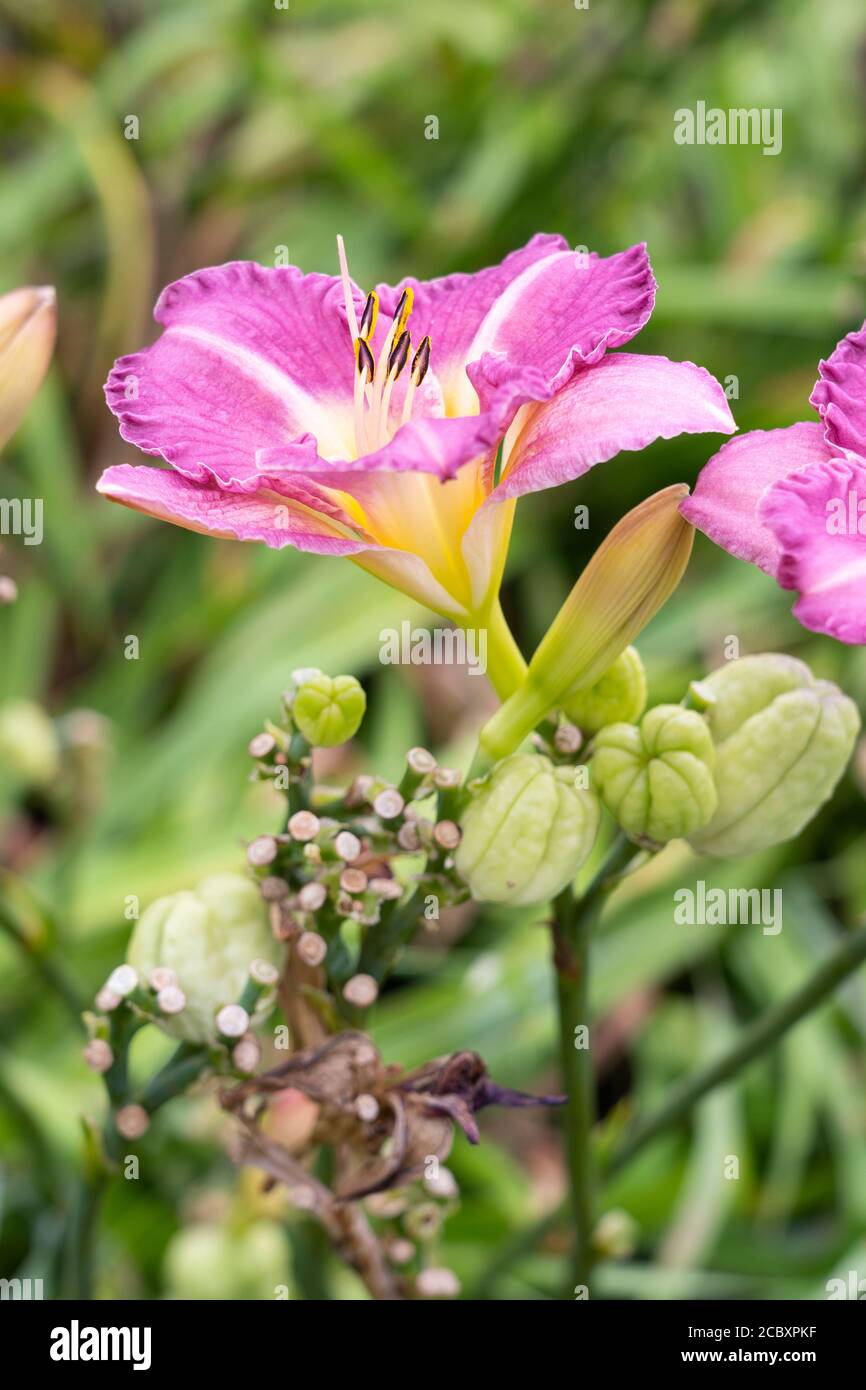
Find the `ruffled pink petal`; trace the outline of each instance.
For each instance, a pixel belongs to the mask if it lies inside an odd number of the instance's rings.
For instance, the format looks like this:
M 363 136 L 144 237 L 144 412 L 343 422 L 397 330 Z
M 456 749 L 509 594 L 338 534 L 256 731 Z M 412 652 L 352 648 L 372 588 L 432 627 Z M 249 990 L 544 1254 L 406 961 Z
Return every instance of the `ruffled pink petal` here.
M 255 451 L 269 445 L 292 445 L 306 457 L 347 457 L 353 452 L 352 402 L 354 358 L 340 280 L 322 275 L 304 275 L 294 267 L 267 268 L 251 262 L 235 262 L 197 272 L 165 288 L 157 304 L 154 317 L 166 330 L 152 347 L 117 360 L 106 384 L 107 403 L 119 419 L 122 436 L 145 452 L 162 456 L 188 477 L 203 480 L 211 476 L 228 487 L 256 475 Z
M 820 376 L 809 399 L 818 411 L 824 423 L 826 440 L 834 452 L 860 459 L 866 459 L 866 325 L 858 331 L 850 334 L 839 343 L 829 359 L 818 364 Z
M 474 393 L 467 384 L 465 370 L 472 363 L 483 364 L 473 383 L 492 403 L 493 389 L 487 379 L 499 355 L 515 373 L 533 368 L 542 399 L 567 383 L 578 365 L 596 362 L 605 351 L 629 341 L 647 321 L 653 306 L 655 283 L 643 244 L 607 258 L 573 252 L 561 237 L 539 236 L 495 266 L 473 275 L 455 275 L 424 283 L 409 279 L 394 288 L 380 286 L 383 309 L 390 314 L 403 287 L 411 286 L 416 296 L 411 325 L 414 339 L 429 333 L 432 344 L 431 358 L 451 413 L 467 413 L 474 408 Z M 495 393 L 500 400 L 507 389 L 508 377 L 500 370 Z
M 820 424 L 803 421 L 790 427 L 767 431 L 753 431 L 728 442 L 709 460 L 700 473 L 693 494 L 681 503 L 680 511 L 692 524 L 729 552 L 756 565 L 776 578 L 781 556 L 779 542 L 774 532 L 760 517 L 759 504 L 768 487 L 815 464 L 824 462 L 830 455 Z
M 620 353 L 606 356 L 594 366 L 581 371 L 550 401 L 527 409 L 527 419 L 511 448 L 501 482 L 491 497 L 496 501 L 568 482 L 624 450 L 641 450 L 657 438 L 669 439 L 683 433 L 732 432 L 736 427 L 721 385 L 704 369 L 689 362 L 674 362 L 662 357 Z
M 351 555 L 369 548 L 370 543 L 349 528 L 349 520 L 341 509 L 300 480 L 282 493 L 264 489 L 257 492 L 232 492 L 211 481 L 205 483 L 193 481 L 171 470 L 157 467 L 121 465 L 107 469 L 99 480 L 96 490 L 115 501 L 193 531 L 244 541 L 260 541 L 277 550 L 290 546 L 320 554 Z
M 792 611 L 805 627 L 853 644 L 866 644 L 866 464 L 853 460 L 834 458 L 818 463 L 774 485 L 764 496 L 759 507 L 760 521 L 773 532 L 779 547 L 778 581 L 783 587 L 799 590 L 800 596 Z

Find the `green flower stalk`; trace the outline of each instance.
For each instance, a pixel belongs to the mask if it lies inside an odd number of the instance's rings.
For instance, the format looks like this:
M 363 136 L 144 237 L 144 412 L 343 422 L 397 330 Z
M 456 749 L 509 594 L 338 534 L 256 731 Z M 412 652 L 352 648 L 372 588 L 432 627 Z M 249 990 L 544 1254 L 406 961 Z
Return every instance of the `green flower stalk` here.
M 156 1020 L 163 1030 L 178 1039 L 201 1044 L 217 1040 L 217 1014 L 227 1006 L 237 1004 L 247 984 L 253 962 L 262 961 L 277 968 L 283 954 L 269 927 L 265 907 L 257 886 L 238 874 L 226 873 L 205 878 L 194 891 L 183 891 L 158 899 L 147 908 L 136 925 L 129 943 L 127 959 L 142 980 L 166 981 L 174 992 L 172 1010 Z M 265 995 L 259 1002 L 255 1018 L 265 1012 L 270 1003 Z
M 291 707 L 292 717 L 299 731 L 311 746 L 330 747 L 344 743 L 355 735 L 363 719 L 366 707 L 366 698 L 363 688 L 354 676 L 344 675 L 333 678 L 317 671 L 304 674 L 304 678 L 299 682 Z
M 572 692 L 590 687 L 599 681 L 675 590 L 687 566 L 693 542 L 693 528 L 679 515 L 678 506 L 689 491 L 683 483 L 658 492 L 630 512 L 612 529 L 589 563 L 531 659 L 526 680 L 481 731 L 482 754 L 494 762 L 514 751 L 530 731 Z
M 620 655 L 609 669 L 593 685 L 575 688 L 562 699 L 562 708 L 567 718 L 585 734 L 595 734 L 606 725 L 622 722 L 632 724 L 638 720 L 646 708 L 647 692 L 646 675 L 640 655 L 634 647 L 628 646 Z
M 608 810 L 630 836 L 660 844 L 689 834 L 708 822 L 718 803 L 713 777 L 715 750 L 707 723 L 701 715 L 677 705 L 658 705 L 644 716 L 639 727 L 621 722 L 604 728 L 597 736 L 591 765 L 592 781 Z
M 575 768 L 554 765 L 545 757 L 517 753 L 500 763 L 482 786 L 462 817 L 462 837 L 456 856 L 456 866 L 475 900 L 522 906 L 544 902 L 554 897 L 573 879 L 591 851 L 596 836 L 600 813 L 596 797 L 588 790 L 575 787 Z
M 761 654 L 725 664 L 701 682 L 701 695 L 708 698 L 707 718 L 716 747 L 715 779 L 719 804 L 710 822 L 689 837 L 697 851 L 719 857 L 731 857 L 761 850 L 794 837 L 829 799 L 851 756 L 860 725 L 857 707 L 833 682 L 816 679 L 806 664 L 783 654 Z

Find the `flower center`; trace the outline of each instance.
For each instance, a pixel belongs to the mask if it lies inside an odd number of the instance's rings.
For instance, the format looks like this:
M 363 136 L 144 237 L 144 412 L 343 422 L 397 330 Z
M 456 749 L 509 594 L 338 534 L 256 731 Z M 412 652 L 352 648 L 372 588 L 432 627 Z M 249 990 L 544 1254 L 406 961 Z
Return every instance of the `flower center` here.
M 407 325 L 413 308 L 413 291 L 407 287 L 402 293 L 378 356 L 374 357 L 372 343 L 378 318 L 379 300 L 374 290 L 369 293 L 359 323 L 351 290 L 345 247 L 342 236 L 337 236 L 337 245 L 346 310 L 352 336 L 356 367 L 354 375 L 354 421 L 356 452 L 358 457 L 383 447 L 398 429 L 411 418 L 415 394 L 429 368 L 431 344 L 429 336 L 424 336 L 413 356 L 401 410 L 391 418 L 391 401 L 393 388 L 406 367 L 412 349 L 411 338 Z

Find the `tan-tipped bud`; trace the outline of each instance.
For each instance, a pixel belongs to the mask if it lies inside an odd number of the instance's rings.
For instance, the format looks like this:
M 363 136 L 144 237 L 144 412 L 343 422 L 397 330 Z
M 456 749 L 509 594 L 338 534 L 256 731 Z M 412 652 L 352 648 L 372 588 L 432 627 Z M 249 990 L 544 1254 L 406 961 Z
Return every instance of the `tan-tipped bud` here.
M 396 1238 L 387 1244 L 386 1251 L 389 1262 L 397 1266 L 402 1266 L 407 1264 L 413 1259 L 417 1249 L 412 1242 L 404 1238 Z
M 253 1034 L 244 1037 L 237 1043 L 232 1052 L 232 1059 L 235 1066 L 238 1070 L 246 1074 L 251 1074 L 255 1072 L 261 1060 L 261 1047 L 258 1040 Z
M 344 862 L 351 863 L 361 855 L 362 846 L 360 839 L 350 831 L 340 831 L 335 838 L 334 845 L 337 854 Z
M 269 876 L 260 881 L 259 888 L 263 898 L 270 903 L 277 903 L 283 901 L 289 894 L 289 887 L 286 881 L 276 876 Z
M 4 445 L 17 429 L 39 388 L 47 370 L 54 347 L 57 317 L 55 291 L 50 287 L 19 289 L 0 297 L 0 448 Z
M 118 1008 L 122 1002 L 122 996 L 106 985 L 97 994 L 95 998 L 96 1008 L 102 1013 L 107 1013 L 112 1012 Z
M 441 1200 L 451 1200 L 459 1196 L 459 1189 L 455 1178 L 450 1169 L 440 1165 L 435 1173 L 425 1177 L 424 1184 L 428 1192 Z
M 417 826 L 413 821 L 406 821 L 400 828 L 397 834 L 397 841 L 401 849 L 410 853 L 416 852 L 420 847 L 420 838 Z
M 368 884 L 369 890 L 377 896 L 385 900 L 395 901 L 403 896 L 403 887 L 396 879 L 384 877 L 371 878 Z
M 265 867 L 273 863 L 277 856 L 279 847 L 276 840 L 271 836 L 264 835 L 258 837 L 251 842 L 247 849 L 247 860 L 252 867 Z
M 258 734 L 248 743 L 248 751 L 250 756 L 258 760 L 265 758 L 276 748 L 276 740 L 273 735 L 265 731 Z
M 114 1061 L 114 1055 L 111 1047 L 105 1039 L 94 1038 L 83 1048 L 83 1057 L 86 1065 L 92 1070 L 98 1073 L 104 1073 L 108 1071 Z
M 321 935 L 315 932 L 304 932 L 298 940 L 296 949 L 298 954 L 305 964 L 315 967 L 323 962 L 327 954 L 327 942 Z
M 384 788 L 375 798 L 373 802 L 373 809 L 380 818 L 384 820 L 393 819 L 400 815 L 404 808 L 405 802 L 400 792 L 395 788 Z
M 149 1127 L 151 1121 L 147 1112 L 140 1104 L 130 1104 L 117 1111 L 115 1118 L 115 1123 L 118 1133 L 126 1139 L 134 1140 L 142 1137 Z
M 612 529 L 590 561 L 531 659 L 526 681 L 482 730 L 481 743 L 489 757 L 496 761 L 514 750 L 538 722 L 570 692 L 595 683 L 663 605 L 679 584 L 691 554 L 694 530 L 679 513 L 679 506 L 689 489 L 683 483 L 659 491 L 631 511 Z
M 446 790 L 454 788 L 460 785 L 462 779 L 462 775 L 459 769 L 447 767 L 437 767 L 432 776 L 433 784 L 440 790 Z
M 459 845 L 461 838 L 461 832 L 459 827 L 455 822 L 448 820 L 443 820 L 436 823 L 433 830 L 433 838 L 440 847 L 446 850 L 453 850 Z
M 319 818 L 310 811 L 302 810 L 297 812 L 289 819 L 287 827 L 290 837 L 299 842 L 312 841 L 321 829 Z
M 269 961 L 257 957 L 250 965 L 249 974 L 255 984 L 264 987 L 270 987 L 276 984 L 279 978 L 279 969 Z
M 346 893 L 355 894 L 363 892 L 368 886 L 367 876 L 364 871 L 359 869 L 347 868 L 341 873 L 339 881 L 341 887 Z
M 315 880 L 303 885 L 298 894 L 298 905 L 304 912 L 314 912 L 323 906 L 327 898 L 327 888 L 322 882 Z
M 378 996 L 378 986 L 374 978 L 370 975 L 361 973 L 351 977 L 344 987 L 343 992 L 344 998 L 351 1004 L 359 1008 L 368 1008 L 373 1004 Z
M 436 771 L 437 763 L 434 755 L 425 748 L 419 746 L 411 748 L 407 754 L 407 763 L 412 772 L 422 777 Z

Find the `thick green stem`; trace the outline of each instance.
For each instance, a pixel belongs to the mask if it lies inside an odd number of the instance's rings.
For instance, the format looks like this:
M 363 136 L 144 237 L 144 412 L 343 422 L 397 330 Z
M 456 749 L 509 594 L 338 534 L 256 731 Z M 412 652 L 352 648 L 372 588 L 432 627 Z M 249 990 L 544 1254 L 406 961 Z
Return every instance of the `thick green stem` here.
M 581 930 L 563 953 L 561 939 L 557 935 L 555 947 L 556 976 L 559 1018 L 561 1067 L 568 1099 L 565 1110 L 565 1143 L 571 1211 L 574 1229 L 572 1275 L 575 1286 L 588 1286 L 591 1263 L 591 1245 L 594 1220 L 594 1167 L 592 1153 L 592 1132 L 595 1114 L 594 1077 L 589 1042 L 589 929 Z
M 408 943 L 415 931 L 424 906 L 424 892 L 419 888 L 407 902 L 394 909 L 388 915 L 384 914 L 381 921 L 369 930 L 361 952 L 358 971 L 369 975 L 380 984 L 390 972 L 401 949 Z
M 866 926 L 843 938 L 839 946 L 823 961 L 799 989 L 741 1030 L 735 1043 L 712 1062 L 674 1086 L 661 1106 L 647 1117 L 637 1120 L 612 1155 L 607 1170 L 611 1175 L 621 1169 L 642 1148 L 665 1130 L 681 1122 L 711 1090 L 729 1080 L 745 1066 L 775 1045 L 787 1031 L 826 1000 L 836 987 L 866 959 Z
M 570 1204 L 574 1230 L 572 1280 L 575 1287 L 582 1286 L 588 1290 L 592 1261 L 592 1238 L 595 1222 L 595 1178 L 592 1137 L 595 1115 L 595 1081 L 591 1047 L 590 970 L 590 946 L 593 928 L 606 894 L 635 855 L 634 845 L 621 833 L 582 898 L 576 901 L 569 888 L 556 899 L 553 928 L 561 1065 L 567 1097 L 565 1112 L 565 1142 Z
M 799 989 L 744 1028 L 733 1045 L 706 1067 L 680 1082 L 659 1109 L 644 1119 L 638 1118 L 622 1142 L 600 1166 L 602 1180 L 615 1175 L 649 1143 L 670 1127 L 686 1119 L 697 1104 L 717 1086 L 731 1079 L 744 1067 L 778 1043 L 786 1033 L 816 1008 L 826 1002 L 834 990 L 866 960 L 866 926 L 847 936 Z M 499 1277 L 512 1262 L 531 1249 L 567 1219 L 571 1204 L 564 1202 L 534 1224 L 517 1233 L 484 1276 L 483 1289 L 491 1291 Z
M 521 685 L 525 679 L 527 666 L 502 611 L 498 596 L 492 604 L 484 626 L 487 634 L 487 660 L 488 676 L 500 700 L 506 701 Z

